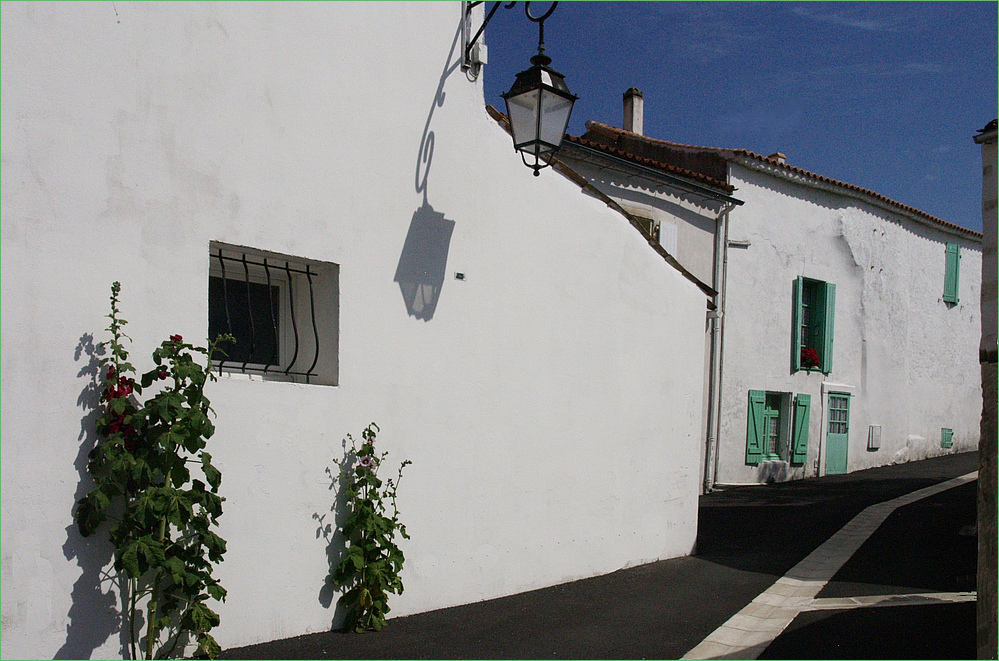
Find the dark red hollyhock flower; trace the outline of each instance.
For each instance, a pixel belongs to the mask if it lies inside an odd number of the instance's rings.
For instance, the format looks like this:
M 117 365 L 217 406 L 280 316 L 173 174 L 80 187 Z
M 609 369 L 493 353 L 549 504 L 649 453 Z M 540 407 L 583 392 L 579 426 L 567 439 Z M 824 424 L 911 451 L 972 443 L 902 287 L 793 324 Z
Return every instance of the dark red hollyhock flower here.
M 133 393 L 134 387 L 133 382 L 127 376 L 120 376 L 117 382 L 117 386 L 113 385 L 106 387 L 102 395 L 102 401 L 108 401 L 123 397 L 127 397 Z
M 164 370 L 160 370 L 158 373 L 158 378 L 162 380 L 168 378 L 168 373 Z
M 123 376 L 119 378 L 119 384 L 115 396 L 116 398 L 125 397 L 133 393 L 133 385 L 127 377 Z
M 107 434 L 112 434 L 121 431 L 122 423 L 124 418 L 123 414 L 117 414 L 108 425 L 106 430 Z
M 182 342 L 182 336 L 178 334 L 179 335 L 171 335 L 170 337 L 170 341 L 178 343 Z

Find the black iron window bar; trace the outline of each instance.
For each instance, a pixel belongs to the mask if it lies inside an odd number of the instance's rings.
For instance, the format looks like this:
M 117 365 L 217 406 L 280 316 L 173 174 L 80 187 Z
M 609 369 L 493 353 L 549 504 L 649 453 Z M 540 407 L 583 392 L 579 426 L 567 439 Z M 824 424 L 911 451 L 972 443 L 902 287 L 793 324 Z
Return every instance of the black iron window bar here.
M 304 377 L 307 384 L 318 374 L 314 371 L 320 355 L 320 344 L 316 316 L 313 277 L 319 275 L 307 263 L 303 268 L 287 260 L 270 260 L 262 256 L 259 261 L 249 258 L 245 252 L 236 257 L 226 255 L 220 247 L 212 257 L 217 260 L 221 275 L 227 332 L 232 333 L 232 312 L 229 305 L 228 284 L 230 280 L 235 280 L 240 276 L 236 272 L 241 271 L 246 293 L 246 310 L 249 317 L 250 345 L 248 353 L 243 361 L 231 361 L 220 355 L 214 359 L 220 372 L 230 363 L 229 370 L 234 368 L 244 373 L 279 374 L 289 377 Z M 287 293 L 293 345 L 292 358 L 284 369 L 272 364 L 260 366 L 252 361 L 256 345 L 256 325 L 254 321 L 250 293 L 250 266 L 263 268 L 268 293 L 272 286 L 272 270 L 287 277 Z M 305 276 L 309 292 L 309 316 L 311 320 L 315 351 L 311 365 L 304 371 L 295 369 L 300 353 L 300 338 L 295 310 L 294 277 Z M 269 296 L 270 325 L 273 330 L 275 340 L 280 344 L 279 325 L 280 309 L 276 310 L 272 300 Z M 234 273 L 231 279 L 227 274 L 227 262 Z

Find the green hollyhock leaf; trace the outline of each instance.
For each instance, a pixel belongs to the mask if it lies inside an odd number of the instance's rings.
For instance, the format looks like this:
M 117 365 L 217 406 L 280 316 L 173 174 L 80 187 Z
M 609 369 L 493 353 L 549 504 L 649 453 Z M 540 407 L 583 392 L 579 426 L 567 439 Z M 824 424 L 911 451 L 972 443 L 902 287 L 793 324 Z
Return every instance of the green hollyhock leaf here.
M 201 452 L 202 468 L 206 479 L 211 486 L 213 492 L 217 491 L 221 483 L 221 473 L 211 463 L 212 458 L 210 454 L 206 452 Z

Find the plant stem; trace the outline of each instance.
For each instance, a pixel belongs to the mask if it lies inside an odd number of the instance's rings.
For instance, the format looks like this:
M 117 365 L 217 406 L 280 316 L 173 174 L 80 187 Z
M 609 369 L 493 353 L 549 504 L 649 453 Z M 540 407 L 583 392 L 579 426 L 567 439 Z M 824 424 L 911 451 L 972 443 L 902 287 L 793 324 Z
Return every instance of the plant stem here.
M 149 616 L 147 624 L 146 658 L 153 659 L 152 653 L 153 643 L 158 632 L 155 626 L 155 618 L 159 597 L 160 587 L 160 583 L 163 573 L 162 567 L 156 571 L 153 589 L 150 599 L 149 610 Z M 167 518 L 163 517 L 160 522 L 160 528 L 158 537 L 158 541 L 162 543 L 166 536 Z M 169 489 L 171 482 L 170 474 L 168 472 L 165 479 L 165 484 Z
M 135 634 L 135 617 L 137 605 L 137 578 L 130 578 L 130 598 L 131 604 L 129 610 L 129 616 L 130 620 L 129 624 L 130 632 L 129 636 L 131 652 L 131 659 L 137 659 L 137 654 Z
M 158 599 L 159 585 L 162 573 L 162 570 L 157 570 L 149 605 L 148 610 L 147 632 L 146 639 L 146 659 L 153 659 L 152 650 L 153 646 L 155 629 L 154 624 Z

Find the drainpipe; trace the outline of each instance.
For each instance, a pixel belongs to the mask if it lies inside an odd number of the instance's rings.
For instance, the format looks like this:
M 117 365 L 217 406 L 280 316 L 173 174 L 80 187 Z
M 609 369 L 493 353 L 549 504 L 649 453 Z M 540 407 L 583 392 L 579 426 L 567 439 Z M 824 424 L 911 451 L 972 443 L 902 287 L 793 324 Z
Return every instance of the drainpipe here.
M 718 293 L 715 299 L 715 309 L 707 314 L 711 324 L 710 359 L 708 394 L 707 434 L 706 438 L 703 492 L 708 493 L 713 489 L 718 465 L 717 451 L 720 425 L 722 356 L 722 333 L 725 304 L 725 275 L 727 260 L 728 214 L 735 205 L 729 202 L 722 208 L 716 221 L 713 273 L 713 287 Z

